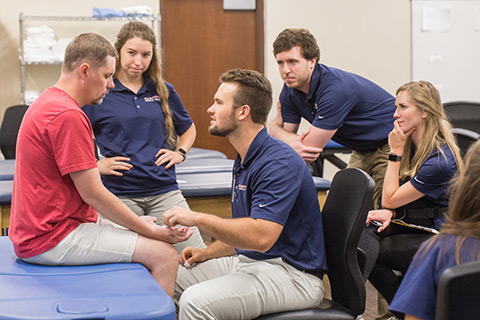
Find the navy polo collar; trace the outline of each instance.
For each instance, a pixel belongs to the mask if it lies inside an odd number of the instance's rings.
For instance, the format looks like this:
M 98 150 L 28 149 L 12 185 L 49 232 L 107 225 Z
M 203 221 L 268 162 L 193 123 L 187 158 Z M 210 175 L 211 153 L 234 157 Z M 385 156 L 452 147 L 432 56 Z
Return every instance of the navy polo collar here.
M 311 76 L 308 94 L 306 94 L 303 92 L 295 88 L 291 91 L 294 95 L 306 100 L 303 101 L 310 101 L 310 100 L 315 98 L 315 94 L 317 93 L 318 88 L 320 84 L 320 80 L 322 71 L 321 65 L 317 63 L 315 66 Z
M 142 94 L 142 93 L 156 89 L 156 87 L 155 83 L 150 77 L 146 76 L 144 76 L 144 84 L 141 89 L 136 93 L 138 94 Z M 123 85 L 118 78 L 115 78 L 114 81 L 115 86 L 111 91 L 119 92 L 126 91 L 131 91 L 131 90 Z
M 307 97 L 307 101 L 312 99 L 316 93 L 319 85 L 320 83 L 321 73 L 321 69 L 320 64 L 317 63 L 315 66 L 311 77 L 309 89 Z
M 257 135 L 252 142 L 242 163 L 239 154 L 237 154 L 235 161 L 235 168 L 244 168 L 254 159 L 256 155 L 259 151 L 264 143 L 269 137 L 266 127 L 264 127 Z

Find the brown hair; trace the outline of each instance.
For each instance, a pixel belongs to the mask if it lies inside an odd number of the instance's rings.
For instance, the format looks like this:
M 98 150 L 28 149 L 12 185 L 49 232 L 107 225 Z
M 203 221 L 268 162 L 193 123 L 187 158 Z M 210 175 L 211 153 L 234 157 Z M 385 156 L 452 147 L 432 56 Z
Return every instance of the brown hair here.
M 151 27 L 144 23 L 139 21 L 131 21 L 122 26 L 117 36 L 117 39 L 115 43 L 115 47 L 120 57 L 120 50 L 127 41 L 132 38 L 137 37 L 143 40 L 148 41 L 152 44 L 152 59 L 148 69 L 144 72 L 156 83 L 156 88 L 162 102 L 161 105 L 164 115 L 165 125 L 167 132 L 167 142 L 172 148 L 175 143 L 175 138 L 173 118 L 170 110 L 168 101 L 169 95 L 168 89 L 162 77 L 162 68 L 156 46 L 157 44 L 155 34 Z M 117 75 L 121 65 L 121 57 L 117 61 L 117 66 L 115 76 Z
M 227 71 L 220 76 L 220 82 L 225 83 L 236 83 L 239 85 L 234 97 L 233 96 L 234 110 L 243 105 L 248 105 L 251 110 L 251 118 L 254 123 L 265 124 L 272 105 L 272 88 L 269 80 L 262 74 L 256 71 L 236 68 L 236 69 Z
M 273 50 L 274 56 L 282 52 L 289 50 L 294 47 L 299 46 L 301 49 L 302 56 L 307 60 L 314 59 L 318 62 L 320 57 L 320 51 L 315 38 L 307 29 L 296 29 L 293 28 L 289 29 L 284 29 L 276 38 L 273 44 Z
M 93 33 L 84 33 L 75 37 L 68 45 L 66 49 L 62 68 L 63 72 L 69 72 L 73 71 L 77 64 L 86 61 L 95 69 L 97 69 L 105 65 L 107 56 L 117 57 L 117 53 L 109 41 L 99 34 Z

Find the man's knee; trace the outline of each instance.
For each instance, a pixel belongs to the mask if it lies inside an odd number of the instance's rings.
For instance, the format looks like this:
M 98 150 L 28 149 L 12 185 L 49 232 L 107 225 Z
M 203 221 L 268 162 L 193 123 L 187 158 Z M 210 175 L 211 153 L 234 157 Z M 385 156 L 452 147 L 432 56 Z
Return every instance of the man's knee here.
M 170 264 L 174 266 L 178 265 L 178 254 L 175 248 L 170 244 L 161 241 L 139 236 L 137 242 L 136 248 L 132 258 L 132 262 L 138 262 L 145 265 L 149 269 L 155 265 L 162 264 Z
M 177 251 L 171 244 L 160 241 L 155 241 L 155 247 L 151 253 L 152 257 L 152 261 L 153 260 L 157 262 L 162 260 L 168 263 L 172 264 L 172 266 L 177 267 L 179 262 L 178 261 L 178 255 Z
M 202 318 L 204 319 L 208 319 L 208 316 L 211 316 L 204 300 L 209 294 L 205 292 L 202 294 L 200 294 L 195 286 L 187 288 L 182 294 L 178 302 L 179 314 L 179 319 L 198 319 Z

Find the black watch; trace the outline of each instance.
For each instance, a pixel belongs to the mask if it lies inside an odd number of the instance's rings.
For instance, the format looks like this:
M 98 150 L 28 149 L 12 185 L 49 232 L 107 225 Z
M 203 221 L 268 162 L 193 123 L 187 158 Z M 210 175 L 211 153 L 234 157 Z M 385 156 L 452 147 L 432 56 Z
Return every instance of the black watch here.
M 183 162 L 186 158 L 186 155 L 187 153 L 184 149 L 180 148 L 176 151 L 181 154 L 183 158 Z
M 402 160 L 402 156 L 399 156 L 393 153 L 390 153 L 388 157 L 388 160 L 393 162 L 397 162 Z

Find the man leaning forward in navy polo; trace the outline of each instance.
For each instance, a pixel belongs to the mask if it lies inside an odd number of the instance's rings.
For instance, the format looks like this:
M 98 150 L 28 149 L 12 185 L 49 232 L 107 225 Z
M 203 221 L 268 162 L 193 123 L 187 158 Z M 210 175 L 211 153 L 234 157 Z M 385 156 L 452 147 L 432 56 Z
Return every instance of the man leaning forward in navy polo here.
M 271 84 L 265 76 L 255 71 L 238 69 L 225 72 L 220 78 L 221 84 L 214 97 L 214 104 L 208 109 L 211 119 L 209 130 L 212 135 L 227 137 L 238 153 L 233 167 L 232 202 L 232 219 L 226 219 L 205 213 L 193 212 L 175 206 L 163 216 L 164 224 L 171 227 L 180 224 L 186 226 L 196 226 L 218 240 L 205 249 L 186 247 L 178 257 L 183 265 L 179 267 L 175 292 L 175 301 L 179 309 L 179 319 L 251 319 L 263 314 L 289 310 L 318 307 L 324 295 L 323 274 L 326 270 L 322 220 L 313 180 L 305 161 L 287 144 L 268 135 L 265 124 L 272 102 Z
M 374 207 L 379 207 L 385 173 L 387 167 L 389 149 L 387 138 L 393 127 L 395 107 L 395 98 L 376 84 L 358 75 L 324 65 L 319 63 L 320 51 L 314 36 L 307 29 L 285 29 L 278 35 L 273 44 L 273 50 L 284 85 L 277 106 L 277 114 L 269 124 L 269 131 L 271 135 L 288 143 L 308 162 L 314 162 L 327 143 L 331 139 L 353 150 L 348 166 L 362 169 L 370 175 L 375 182 Z M 312 125 L 307 131 L 297 136 L 300 122 L 303 117 Z

